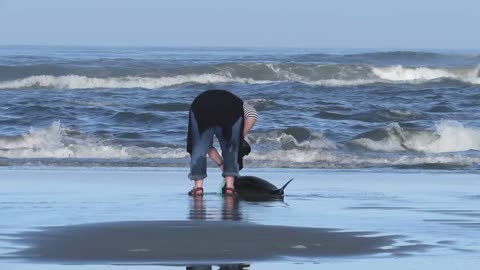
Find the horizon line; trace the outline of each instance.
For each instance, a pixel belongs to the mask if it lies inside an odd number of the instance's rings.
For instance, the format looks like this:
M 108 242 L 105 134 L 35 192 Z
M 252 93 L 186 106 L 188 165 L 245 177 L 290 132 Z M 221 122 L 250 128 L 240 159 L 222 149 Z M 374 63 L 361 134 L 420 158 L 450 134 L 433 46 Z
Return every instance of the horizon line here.
M 11 43 L 13 44 L 0 44 L 0 47 L 99 47 L 134 48 L 183 48 L 206 49 L 212 49 L 216 48 L 221 49 L 258 49 L 262 50 L 269 49 L 276 49 L 293 50 L 297 49 L 310 50 L 364 50 L 395 51 L 424 51 L 428 50 L 433 51 L 459 51 L 480 52 L 480 48 L 438 48 L 416 47 L 407 47 L 409 48 L 401 47 L 304 47 L 282 46 L 242 46 L 224 45 L 225 46 L 212 45 L 149 45 L 141 44 L 137 45 L 129 44 L 131 45 L 115 44 L 17 44 Z

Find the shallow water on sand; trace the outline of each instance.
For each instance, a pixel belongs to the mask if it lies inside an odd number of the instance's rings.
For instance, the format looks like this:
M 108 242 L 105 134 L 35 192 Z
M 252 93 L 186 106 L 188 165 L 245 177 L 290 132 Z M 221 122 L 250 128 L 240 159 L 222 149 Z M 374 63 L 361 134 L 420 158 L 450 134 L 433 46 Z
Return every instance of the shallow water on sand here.
M 284 201 L 254 202 L 222 198 L 219 194 L 220 176 L 217 172 L 211 173 L 205 184 L 206 194 L 201 198 L 191 198 L 185 195 L 191 184 L 186 177 L 187 171 L 177 169 L 84 169 L 5 169 L 0 170 L 2 177 L 2 190 L 0 194 L 0 254 L 5 254 L 18 247 L 18 242 L 11 243 L 12 233 L 19 233 L 46 226 L 65 226 L 70 229 L 73 225 L 111 222 L 136 221 L 181 222 L 198 221 L 223 222 L 230 221 L 263 225 L 277 225 L 301 228 L 335 229 L 344 232 L 363 232 L 371 236 L 394 236 L 394 244 L 382 248 L 393 251 L 380 254 L 334 257 L 322 255 L 310 257 L 286 257 L 264 260 L 210 262 L 214 265 L 238 263 L 251 264 L 251 269 L 269 269 L 271 265 L 278 269 L 316 269 L 320 264 L 335 268 L 364 266 L 385 267 L 399 264 L 404 266 L 419 265 L 441 267 L 462 265 L 469 266 L 479 262 L 480 242 L 480 217 L 479 192 L 472 188 L 478 180 L 476 175 L 363 173 L 343 171 L 328 171 L 276 169 L 251 170 L 243 173 L 263 177 L 279 187 L 290 178 L 296 178 L 288 187 Z M 47 265 L 28 260 L 8 259 L 2 258 L 0 264 L 12 269 L 39 269 Z M 170 268 L 160 261 L 155 269 Z M 450 264 L 445 264 L 444 255 L 451 256 Z M 99 264 L 83 260 L 80 264 L 94 265 Z M 189 265 L 187 260 L 174 264 Z M 48 262 L 49 267 L 58 263 Z M 117 263 L 111 260 L 108 265 Z

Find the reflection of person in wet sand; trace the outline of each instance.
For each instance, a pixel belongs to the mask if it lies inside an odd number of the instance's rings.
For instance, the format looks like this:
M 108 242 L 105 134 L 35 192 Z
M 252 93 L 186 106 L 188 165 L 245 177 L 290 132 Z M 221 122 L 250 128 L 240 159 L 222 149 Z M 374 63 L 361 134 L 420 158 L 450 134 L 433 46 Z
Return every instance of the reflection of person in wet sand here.
M 239 207 L 239 200 L 237 197 L 229 196 L 230 197 L 225 197 L 225 199 L 223 202 L 222 216 L 222 220 L 241 220 L 242 218 L 241 213 Z
M 204 202 L 202 196 L 194 196 L 196 197 L 192 197 L 192 199 L 189 211 L 189 219 L 194 220 L 205 220 L 207 219 L 207 215 Z
M 222 220 L 240 220 L 242 219 L 239 207 L 239 199 L 233 196 L 227 196 L 223 202 L 222 213 Z M 208 220 L 208 215 L 203 196 L 194 196 L 191 201 L 189 213 L 189 219 L 194 220 Z M 246 270 L 251 265 L 240 263 L 230 264 L 218 265 L 218 270 Z M 185 268 L 188 270 L 212 270 L 214 265 L 192 265 Z
M 242 220 L 241 212 L 239 206 L 239 198 L 232 196 L 228 196 L 223 200 L 222 215 L 221 213 L 222 220 Z M 203 197 L 201 196 L 192 197 L 189 212 L 189 219 L 194 220 L 205 220 L 209 219 L 207 210 L 206 209 Z

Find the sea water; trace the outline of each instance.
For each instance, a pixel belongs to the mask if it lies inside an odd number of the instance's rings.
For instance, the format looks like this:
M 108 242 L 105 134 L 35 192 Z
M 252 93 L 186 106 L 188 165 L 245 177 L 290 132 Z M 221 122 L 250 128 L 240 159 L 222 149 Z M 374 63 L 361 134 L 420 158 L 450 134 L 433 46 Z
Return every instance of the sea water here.
M 480 54 L 475 52 L 437 51 L 401 51 L 215 48 L 0 46 L 0 165 L 188 167 L 189 156 L 185 149 L 189 105 L 196 96 L 207 89 L 225 89 L 231 91 L 256 108 L 259 115 L 257 123 L 246 139 L 252 145 L 252 152 L 244 159 L 247 167 L 313 168 L 378 170 L 435 169 L 476 172 L 480 163 L 480 81 L 479 74 Z

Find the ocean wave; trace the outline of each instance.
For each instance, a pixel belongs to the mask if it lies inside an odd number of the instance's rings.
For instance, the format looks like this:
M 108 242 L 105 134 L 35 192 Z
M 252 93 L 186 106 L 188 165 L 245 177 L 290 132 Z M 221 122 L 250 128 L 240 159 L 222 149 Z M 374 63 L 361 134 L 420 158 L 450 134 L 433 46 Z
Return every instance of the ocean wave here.
M 100 78 L 75 75 L 59 76 L 44 75 L 38 76 L 32 76 L 27 78 L 10 81 L 6 81 L 0 82 L 0 89 L 8 89 L 31 88 L 37 87 L 40 88 L 67 89 L 86 89 L 109 88 L 135 88 L 156 89 L 171 86 L 191 83 L 206 84 L 235 82 L 248 84 L 255 83 L 266 83 L 263 81 L 257 81 L 245 78 L 234 78 L 222 75 L 208 74 L 200 75 L 182 75 L 178 76 L 157 78 L 139 77 Z
M 175 112 L 180 111 L 189 111 L 190 105 L 190 103 L 184 103 L 174 102 L 172 103 L 149 103 L 143 106 L 144 109 L 152 111 Z
M 443 79 L 454 80 L 471 84 L 480 84 L 479 68 L 439 68 L 391 66 L 381 67 L 353 64 L 324 64 L 274 63 L 233 63 L 229 64 L 219 64 L 195 67 L 188 69 L 176 69 L 156 74 L 148 72 L 141 76 L 126 76 L 94 77 L 83 74 L 57 75 L 53 74 L 35 75 L 17 79 L 0 81 L 0 89 L 44 88 L 63 89 L 136 88 L 155 89 L 184 84 L 205 84 L 226 83 L 259 84 L 286 82 L 295 82 L 304 84 L 335 87 L 340 86 L 351 86 L 381 83 L 421 83 Z M 159 76 L 164 73 L 169 73 L 169 76 Z
M 264 133 L 253 133 L 248 135 L 247 140 L 257 146 L 260 151 L 268 151 L 268 149 L 282 149 L 286 150 L 291 149 L 302 149 L 333 150 L 337 148 L 336 143 L 325 137 L 322 133 L 314 132 L 302 127 L 291 127 Z
M 265 111 L 272 110 L 278 107 L 279 105 L 274 100 L 268 99 L 250 99 L 244 101 L 253 106 L 254 106 L 257 111 Z
M 34 158 L 84 158 L 107 159 L 133 159 L 137 158 L 142 159 L 155 158 L 159 159 L 168 158 L 185 158 L 189 154 L 182 148 L 124 146 L 86 134 L 82 134 L 75 136 L 71 136 L 72 131 L 62 126 L 60 122 L 56 121 L 47 128 L 44 129 L 32 128 L 27 133 L 12 137 L 4 137 L 0 138 L 0 157 L 5 158 L 17 159 Z
M 478 64 L 480 61 L 480 55 L 474 54 L 446 54 L 431 52 L 401 51 L 388 51 L 384 52 L 372 52 L 352 54 L 329 54 L 313 53 L 294 56 L 293 60 L 304 62 L 343 63 L 347 63 L 376 64 L 381 65 L 392 64 L 401 65 L 399 64 L 412 65 L 424 65 L 428 66 L 441 65 L 457 66 L 474 65 Z
M 137 112 L 125 111 L 123 112 L 118 112 L 114 114 L 111 118 L 113 120 L 122 124 L 127 123 L 140 124 L 138 123 L 151 124 L 159 124 L 166 120 L 166 118 L 161 116 L 154 113 L 146 112 Z
M 328 111 L 322 111 L 314 116 L 324 119 L 339 120 L 353 120 L 365 122 L 377 122 L 400 121 L 406 121 L 413 120 L 426 119 L 429 117 L 423 113 L 417 111 L 409 110 L 379 108 L 374 110 L 366 111 L 353 114 L 341 113 L 334 112 Z
M 392 67 L 376 67 L 372 68 L 372 72 L 379 78 L 386 81 L 403 82 L 414 81 L 421 82 L 442 79 L 453 79 L 472 84 L 480 84 L 479 72 L 479 68 L 465 69 L 451 69 L 431 68 L 423 67 L 409 68 L 401 66 L 394 66 Z
M 364 149 L 389 152 L 385 154 L 371 154 L 367 151 L 347 151 L 319 133 L 300 127 L 292 127 L 265 133 L 253 133 L 248 135 L 247 140 L 251 143 L 253 150 L 244 160 L 249 167 L 329 168 L 355 168 L 392 167 L 409 168 L 413 167 L 449 169 L 462 168 L 480 164 L 480 156 L 473 154 L 458 153 L 462 151 L 480 149 L 480 130 L 465 127 L 455 122 L 445 121 L 438 124 L 435 132 L 412 132 L 393 125 L 387 127 L 383 135 L 373 131 L 351 141 L 360 145 Z M 32 128 L 24 134 L 12 137 L 0 137 L 0 158 L 5 162 L 18 165 L 25 164 L 84 166 L 89 163 L 98 166 L 115 166 L 125 164 L 129 166 L 174 166 L 187 167 L 189 155 L 183 146 L 155 147 L 125 146 L 110 140 L 103 139 L 62 126 L 60 122 L 56 121 L 46 128 Z M 401 151 L 401 153 L 389 154 L 393 151 Z M 401 131 L 404 135 L 397 135 Z
M 415 168 L 448 169 L 464 168 L 472 166 L 476 166 L 480 164 L 480 157 L 476 156 L 469 156 L 454 154 L 442 154 L 415 156 L 404 155 L 394 156 L 370 156 L 350 154 L 326 151 L 290 149 L 292 150 L 278 150 L 266 152 L 253 152 L 248 157 L 252 161 L 246 160 L 249 167 L 266 167 L 305 168 L 350 169 L 384 167 Z
M 348 57 L 365 57 L 385 59 L 391 60 L 392 59 L 403 59 L 407 58 L 407 59 L 411 58 L 416 60 L 427 59 L 447 58 L 451 58 L 466 57 L 462 55 L 450 55 L 431 52 L 427 52 L 405 51 L 388 51 L 386 52 L 379 52 L 365 53 L 345 55 Z
M 456 121 L 440 121 L 435 126 L 435 130 L 420 130 L 403 128 L 397 123 L 391 124 L 384 128 L 365 133 L 352 140 L 347 143 L 350 147 L 365 149 L 371 151 L 390 152 L 411 151 L 429 153 L 463 152 L 473 150 L 480 151 L 480 128 L 469 128 Z
M 174 147 L 154 147 L 124 146 L 112 141 L 102 139 L 89 134 L 84 134 L 62 126 L 58 120 L 45 129 L 31 128 L 27 133 L 11 137 L 0 137 L 0 157 L 13 158 L 62 158 L 66 157 L 77 158 L 183 158 L 188 157 L 182 146 Z M 397 122 L 383 128 L 370 131 L 362 134 L 347 142 L 346 146 L 356 151 L 361 150 L 387 152 L 405 152 L 440 153 L 474 151 L 480 151 L 480 129 L 465 127 L 457 121 L 440 121 L 435 126 L 435 130 L 421 130 L 401 127 Z M 298 150 L 307 153 L 311 151 L 338 152 L 343 147 L 318 132 L 314 132 L 302 127 L 291 127 L 263 133 L 250 133 L 246 139 L 260 152 L 268 153 L 273 149 L 286 150 Z

